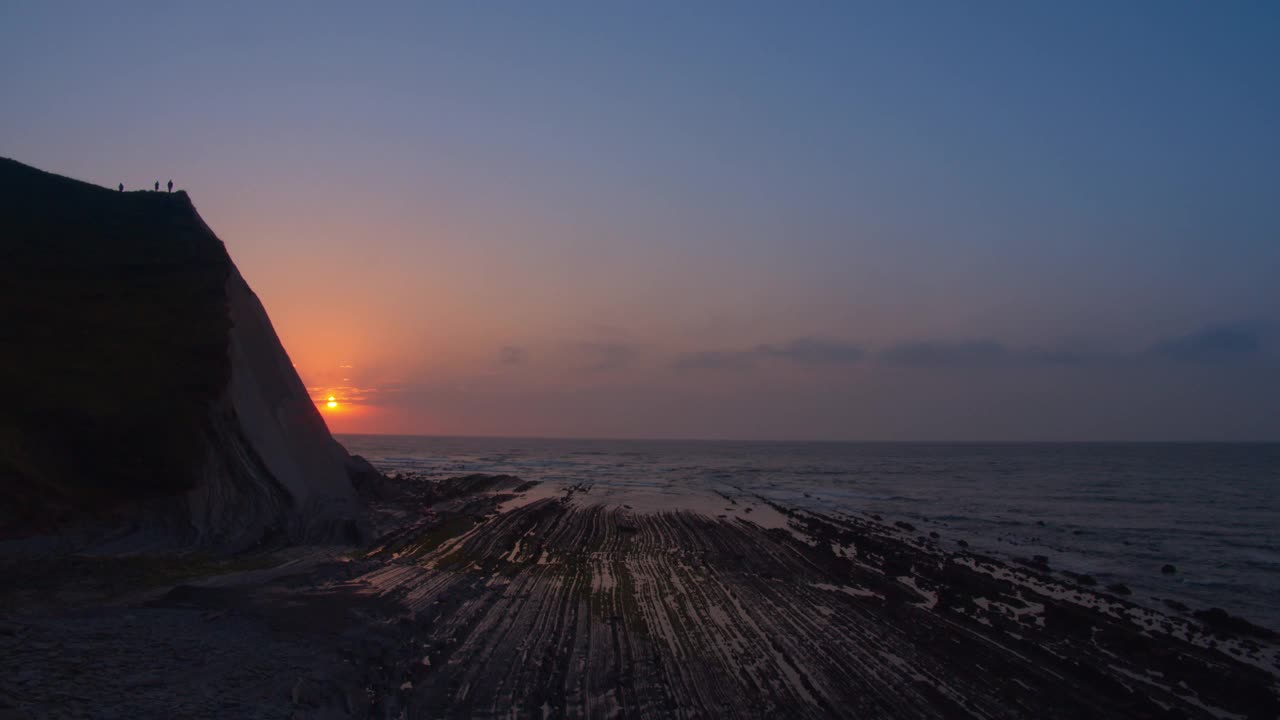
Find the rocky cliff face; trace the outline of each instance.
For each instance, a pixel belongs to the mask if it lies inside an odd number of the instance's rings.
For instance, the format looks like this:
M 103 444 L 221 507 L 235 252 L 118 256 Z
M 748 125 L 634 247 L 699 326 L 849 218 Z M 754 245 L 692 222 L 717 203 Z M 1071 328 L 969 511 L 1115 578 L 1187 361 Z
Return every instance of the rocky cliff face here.
M 47 533 L 85 525 L 128 527 L 134 539 L 239 548 L 270 540 L 338 539 L 352 532 L 357 501 L 347 474 L 348 455 L 328 432 L 271 325 L 264 308 L 238 272 L 222 244 L 200 218 L 185 193 L 115 192 L 0 159 L 0 376 L 7 388 L 0 392 L 0 538 Z

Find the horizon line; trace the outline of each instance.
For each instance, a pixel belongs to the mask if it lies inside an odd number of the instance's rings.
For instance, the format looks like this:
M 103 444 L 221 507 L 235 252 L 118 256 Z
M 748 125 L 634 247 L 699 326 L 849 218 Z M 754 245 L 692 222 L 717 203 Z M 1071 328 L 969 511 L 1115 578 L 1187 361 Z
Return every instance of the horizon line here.
M 517 435 L 386 433 L 331 432 L 332 437 L 391 437 L 435 439 L 577 441 L 703 443 L 784 444 L 830 444 L 973 445 L 1280 445 L 1280 439 L 1268 440 L 1052 440 L 1047 439 L 1029 440 L 966 439 L 962 440 L 914 439 L 882 440 L 828 439 L 766 439 L 696 438 Z

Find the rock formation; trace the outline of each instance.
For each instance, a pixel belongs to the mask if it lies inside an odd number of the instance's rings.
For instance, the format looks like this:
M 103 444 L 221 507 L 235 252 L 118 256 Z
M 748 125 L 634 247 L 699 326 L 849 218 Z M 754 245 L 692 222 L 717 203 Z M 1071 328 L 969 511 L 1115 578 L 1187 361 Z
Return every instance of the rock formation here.
M 331 435 L 297 375 L 262 306 L 215 235 L 199 217 L 187 194 L 121 193 L 44 172 L 0 158 L 0 372 L 7 386 L 0 404 L 0 539 L 65 533 L 70 528 L 125 528 L 130 542 L 195 545 L 239 549 L 264 542 L 341 539 L 353 533 L 357 500 L 345 467 L 351 459 Z

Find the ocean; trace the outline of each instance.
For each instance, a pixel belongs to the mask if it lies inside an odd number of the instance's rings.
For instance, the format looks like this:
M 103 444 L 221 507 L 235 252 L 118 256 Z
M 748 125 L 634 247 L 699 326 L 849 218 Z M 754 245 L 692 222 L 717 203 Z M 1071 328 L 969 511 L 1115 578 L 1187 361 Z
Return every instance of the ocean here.
M 1134 590 L 1133 601 L 1160 607 L 1167 598 L 1195 608 L 1216 606 L 1273 629 L 1280 629 L 1280 444 L 1052 444 L 836 443 L 579 440 L 338 435 L 344 445 L 388 474 L 412 472 L 435 478 L 470 473 L 508 473 L 558 486 L 590 484 L 592 497 L 642 510 L 706 506 L 707 497 L 753 495 L 791 507 L 911 522 L 921 533 L 938 532 L 944 545 L 964 539 L 974 549 L 1010 559 L 1046 555 L 1053 569 L 1092 574 L 1101 585 L 1124 583 Z M 1164 564 L 1176 565 L 1176 574 L 1161 573 Z

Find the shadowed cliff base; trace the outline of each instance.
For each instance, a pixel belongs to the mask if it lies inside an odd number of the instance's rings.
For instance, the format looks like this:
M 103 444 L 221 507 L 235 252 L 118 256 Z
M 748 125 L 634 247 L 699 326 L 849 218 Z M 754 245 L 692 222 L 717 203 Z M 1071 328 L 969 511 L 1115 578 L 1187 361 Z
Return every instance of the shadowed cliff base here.
M 1009 564 L 969 552 L 944 537 L 922 537 L 907 524 L 793 511 L 749 496 L 707 497 L 663 513 L 595 503 L 589 486 L 533 486 L 510 476 L 470 477 L 439 482 L 402 477 L 375 505 L 370 521 L 381 533 L 366 551 L 293 550 L 255 567 L 124 593 L 109 607 L 33 615 L 16 606 L 1 636 L 0 699 L 39 715 L 53 708 L 96 707 L 142 716 L 163 708 L 182 716 L 341 717 L 803 717 L 1275 718 L 1280 645 L 1272 631 L 1208 614 L 1166 615 L 1050 574 L 1035 562 Z M 188 662 L 195 646 L 207 649 L 198 672 Z
M 0 157 L 0 332 L 0 373 L 9 379 L 0 419 L 0 540 L 44 535 L 80 544 L 111 538 L 137 546 L 198 545 L 237 549 L 263 542 L 333 537 L 354 514 L 354 496 L 344 468 L 347 453 L 333 440 L 297 376 L 264 311 L 217 238 L 200 218 L 186 193 L 118 192 L 47 173 Z

